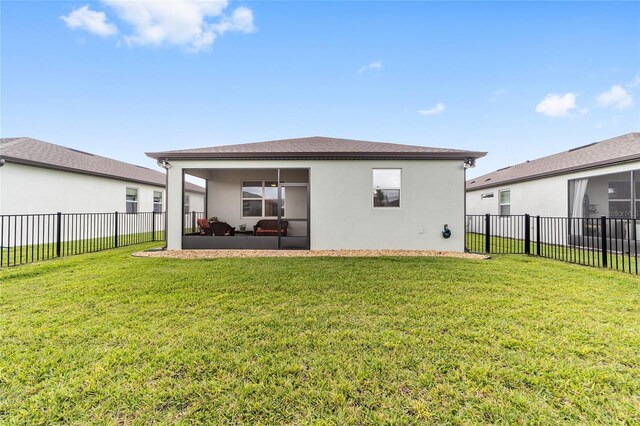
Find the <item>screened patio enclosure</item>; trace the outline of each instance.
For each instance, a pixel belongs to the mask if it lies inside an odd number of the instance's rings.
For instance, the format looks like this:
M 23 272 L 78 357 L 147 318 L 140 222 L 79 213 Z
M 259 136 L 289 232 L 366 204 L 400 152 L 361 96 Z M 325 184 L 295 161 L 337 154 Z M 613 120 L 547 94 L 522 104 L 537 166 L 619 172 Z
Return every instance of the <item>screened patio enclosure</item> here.
M 185 169 L 183 173 L 183 184 L 187 174 L 206 180 L 206 195 L 204 216 L 212 228 L 219 229 L 221 223 L 227 223 L 221 228 L 225 231 L 211 235 L 200 228 L 197 232 L 182 235 L 182 248 L 187 249 L 299 249 L 308 250 L 310 246 L 310 202 L 309 169 L 301 168 L 235 169 L 210 168 L 212 169 Z
M 601 235 L 599 219 L 603 216 L 615 221 L 615 226 L 609 236 L 620 241 L 619 247 L 626 247 L 629 243 L 637 241 L 640 237 L 640 182 L 640 169 L 623 172 L 586 177 L 569 181 L 569 214 L 572 219 L 572 225 L 570 231 L 574 241 L 588 246 L 590 239 L 598 239 Z

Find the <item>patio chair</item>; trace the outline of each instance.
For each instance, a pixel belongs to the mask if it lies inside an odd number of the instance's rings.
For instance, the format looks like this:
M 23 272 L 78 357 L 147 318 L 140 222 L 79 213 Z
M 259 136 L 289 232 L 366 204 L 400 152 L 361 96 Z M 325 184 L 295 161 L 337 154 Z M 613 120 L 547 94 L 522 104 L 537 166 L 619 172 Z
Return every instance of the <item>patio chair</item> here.
M 213 235 L 218 236 L 235 236 L 235 227 L 230 226 L 227 222 L 212 222 L 210 225 L 213 231 Z
M 213 235 L 212 230 L 207 219 L 197 219 L 197 224 L 200 230 L 200 235 Z

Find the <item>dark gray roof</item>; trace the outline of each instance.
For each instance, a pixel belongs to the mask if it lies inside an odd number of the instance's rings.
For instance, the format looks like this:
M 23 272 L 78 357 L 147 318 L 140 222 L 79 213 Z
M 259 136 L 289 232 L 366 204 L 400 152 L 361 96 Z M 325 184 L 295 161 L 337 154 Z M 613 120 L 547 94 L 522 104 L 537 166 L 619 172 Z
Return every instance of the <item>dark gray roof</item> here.
M 593 143 L 566 151 L 501 169 L 467 181 L 467 189 L 472 190 L 496 186 L 511 183 L 536 179 L 573 172 L 588 169 L 603 167 L 616 164 L 635 161 L 640 161 L 640 133 L 635 132 L 602 141 Z
M 316 136 L 303 138 L 279 140 L 242 144 L 160 152 L 149 152 L 148 156 L 157 159 L 304 159 L 367 159 L 371 158 L 386 159 L 473 159 L 485 156 L 486 152 L 467 151 L 461 150 L 365 141 L 348 139 L 342 139 Z
M 165 174 L 151 169 L 73 149 L 26 137 L 0 139 L 0 157 L 6 161 L 16 163 L 92 175 L 165 187 Z M 204 188 L 186 181 L 186 189 L 190 191 L 204 193 Z

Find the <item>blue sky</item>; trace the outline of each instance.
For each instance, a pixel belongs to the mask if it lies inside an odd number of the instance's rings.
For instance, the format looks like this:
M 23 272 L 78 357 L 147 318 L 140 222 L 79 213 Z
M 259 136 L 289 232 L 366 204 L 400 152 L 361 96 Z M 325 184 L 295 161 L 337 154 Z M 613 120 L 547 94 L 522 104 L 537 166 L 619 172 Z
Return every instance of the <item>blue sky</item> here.
M 120 3 L 110 0 L 101 2 L 1 1 L 0 136 L 28 136 L 154 168 L 155 164 L 143 152 L 317 135 L 488 151 L 469 176 L 640 129 L 640 2 L 470 2 L 202 2 Z

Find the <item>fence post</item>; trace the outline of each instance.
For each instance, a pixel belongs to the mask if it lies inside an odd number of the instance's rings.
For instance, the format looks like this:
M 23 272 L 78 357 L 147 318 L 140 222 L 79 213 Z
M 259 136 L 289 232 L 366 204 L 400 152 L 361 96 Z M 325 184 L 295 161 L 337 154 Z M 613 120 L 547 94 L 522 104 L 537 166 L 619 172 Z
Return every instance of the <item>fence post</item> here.
M 490 254 L 490 214 L 486 214 L 485 217 L 485 252 Z
M 530 216 L 529 214 L 525 214 L 524 222 L 525 230 L 524 229 L 525 246 L 524 250 L 526 255 L 530 255 L 530 245 L 531 241 L 530 228 Z
M 114 218 L 114 222 L 115 230 L 114 235 L 114 247 L 117 248 L 118 246 L 118 213 L 116 210 Z
M 541 224 L 541 220 L 540 216 L 536 216 L 536 254 L 537 256 L 541 256 L 541 227 L 540 229 Z
M 154 210 L 152 213 L 151 219 L 152 217 L 152 241 L 155 242 L 155 219 L 156 213 Z
M 196 212 L 194 211 L 192 211 L 192 221 L 191 232 L 196 232 L 194 231 L 196 228 Z
M 602 258 L 602 264 L 604 268 L 608 268 L 608 262 L 607 233 L 607 225 L 606 216 L 601 216 L 601 226 Z
M 56 257 L 60 257 L 61 255 L 61 234 L 62 236 L 61 228 L 62 224 L 61 223 L 61 212 L 57 212 L 56 217 Z

